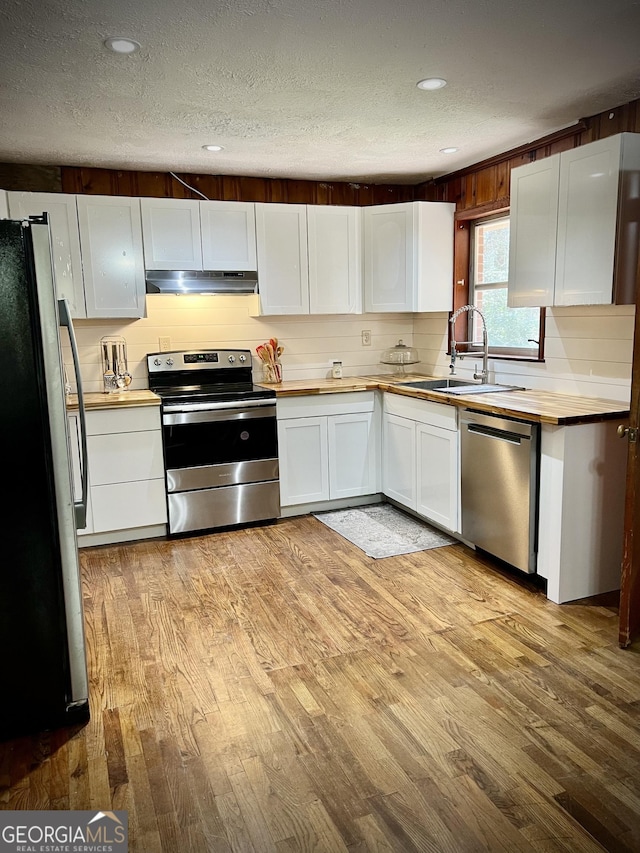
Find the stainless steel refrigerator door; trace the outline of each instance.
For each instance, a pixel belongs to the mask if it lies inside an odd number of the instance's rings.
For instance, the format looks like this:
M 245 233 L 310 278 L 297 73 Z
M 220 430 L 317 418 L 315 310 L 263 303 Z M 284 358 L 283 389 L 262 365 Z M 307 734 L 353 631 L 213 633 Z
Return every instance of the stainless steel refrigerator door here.
M 88 700 L 88 687 L 82 595 L 76 531 L 76 525 L 64 384 L 64 374 L 59 329 L 59 318 L 52 271 L 49 225 L 32 225 L 32 234 L 41 326 L 41 336 L 44 359 L 47 396 L 60 541 L 71 685 L 71 703 L 82 702 Z

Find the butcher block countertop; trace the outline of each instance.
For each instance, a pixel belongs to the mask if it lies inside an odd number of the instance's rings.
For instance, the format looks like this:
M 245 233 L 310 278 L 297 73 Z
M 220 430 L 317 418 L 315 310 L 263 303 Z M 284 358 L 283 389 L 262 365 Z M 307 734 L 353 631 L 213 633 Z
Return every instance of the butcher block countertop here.
M 283 397 L 373 390 L 377 389 L 415 398 L 429 400 L 502 416 L 519 418 L 535 422 L 558 425 L 589 423 L 612 419 L 626 419 L 629 415 L 628 404 L 604 399 L 575 396 L 540 390 L 509 391 L 466 395 L 452 395 L 442 392 L 401 387 L 401 383 L 420 380 L 438 378 L 408 373 L 402 377 L 386 374 L 369 376 L 318 380 L 293 380 L 264 386 L 274 388 L 278 397 Z
M 161 398 L 150 390 L 129 390 L 117 394 L 95 393 L 84 393 L 84 403 L 86 411 L 139 406 L 160 406 Z M 78 396 L 72 394 L 67 399 L 67 411 L 78 411 Z

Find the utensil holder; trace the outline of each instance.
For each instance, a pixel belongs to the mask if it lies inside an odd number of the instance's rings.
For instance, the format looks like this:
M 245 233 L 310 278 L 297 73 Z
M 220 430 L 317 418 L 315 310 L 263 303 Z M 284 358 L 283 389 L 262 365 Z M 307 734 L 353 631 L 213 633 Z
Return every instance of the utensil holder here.
M 128 370 L 126 344 L 125 339 L 121 336 L 105 336 L 100 340 L 103 371 L 103 389 L 104 393 L 118 394 L 127 389 L 131 382 L 132 378 Z
M 282 382 L 282 365 L 280 362 L 270 363 L 263 363 L 263 383 L 276 384 Z

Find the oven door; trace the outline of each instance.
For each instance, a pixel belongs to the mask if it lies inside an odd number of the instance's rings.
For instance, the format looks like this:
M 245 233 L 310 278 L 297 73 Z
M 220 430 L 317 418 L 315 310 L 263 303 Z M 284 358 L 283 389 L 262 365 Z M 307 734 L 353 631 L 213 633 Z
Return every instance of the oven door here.
M 163 413 L 163 438 L 168 491 L 173 492 L 279 479 L 276 410 L 270 400 L 269 405 L 247 406 L 240 408 L 221 408 L 199 411 L 167 411 Z

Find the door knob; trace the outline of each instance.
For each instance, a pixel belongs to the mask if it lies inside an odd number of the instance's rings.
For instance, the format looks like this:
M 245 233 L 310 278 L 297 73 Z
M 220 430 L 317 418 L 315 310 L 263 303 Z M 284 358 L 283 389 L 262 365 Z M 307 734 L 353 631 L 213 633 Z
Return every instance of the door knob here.
M 636 428 L 620 424 L 617 428 L 617 437 L 622 438 L 628 437 L 629 441 L 636 442 L 638 430 Z

